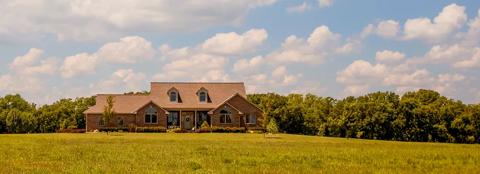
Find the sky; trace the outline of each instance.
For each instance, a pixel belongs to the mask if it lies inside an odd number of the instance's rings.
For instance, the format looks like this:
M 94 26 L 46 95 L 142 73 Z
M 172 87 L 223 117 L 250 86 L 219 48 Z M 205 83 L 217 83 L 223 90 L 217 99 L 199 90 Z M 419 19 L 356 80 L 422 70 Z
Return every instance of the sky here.
M 342 98 L 350 95 L 358 96 L 377 91 L 392 91 L 398 94 L 420 89 L 433 89 L 448 97 L 468 103 L 480 103 L 480 1 L 427 0 L 423 1 L 413 0 L 392 1 L 378 0 L 347 1 L 343 0 L 146 0 L 139 1 L 127 0 L 0 0 L 0 95 L 18 93 L 28 100 L 40 104 L 49 104 L 59 99 L 94 95 L 100 93 L 117 93 L 148 90 L 151 81 L 184 82 L 244 82 L 248 93 L 276 92 L 281 94 L 298 93 L 310 93 L 326 97 Z

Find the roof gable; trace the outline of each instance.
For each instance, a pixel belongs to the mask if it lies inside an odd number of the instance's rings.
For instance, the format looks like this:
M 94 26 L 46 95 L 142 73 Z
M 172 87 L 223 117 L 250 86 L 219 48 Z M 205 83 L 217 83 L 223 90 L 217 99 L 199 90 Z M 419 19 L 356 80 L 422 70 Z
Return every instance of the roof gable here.
M 215 108 L 219 104 L 224 102 L 224 100 L 237 93 L 240 95 L 247 97 L 246 96 L 245 88 L 243 83 L 227 83 L 205 82 L 192 83 L 190 82 L 151 82 L 151 97 L 159 104 L 163 107 L 168 108 Z M 181 103 L 169 102 L 168 91 L 174 87 L 178 92 L 182 99 Z M 200 102 L 197 93 L 197 92 L 201 90 L 208 91 L 208 102 Z

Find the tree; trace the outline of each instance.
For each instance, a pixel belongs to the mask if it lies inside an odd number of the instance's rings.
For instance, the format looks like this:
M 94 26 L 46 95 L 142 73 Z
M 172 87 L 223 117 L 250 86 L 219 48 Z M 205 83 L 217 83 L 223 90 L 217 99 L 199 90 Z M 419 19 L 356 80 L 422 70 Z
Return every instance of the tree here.
M 274 134 L 274 133 L 278 133 L 279 131 L 279 129 L 277 123 L 273 117 L 268 124 L 266 128 L 267 130 L 267 132 Z
M 115 113 L 114 108 L 113 109 L 115 100 L 113 96 L 108 96 L 106 100 L 106 106 L 105 104 L 103 114 L 102 116 L 104 120 L 107 127 L 109 126 L 110 121 L 113 117 Z

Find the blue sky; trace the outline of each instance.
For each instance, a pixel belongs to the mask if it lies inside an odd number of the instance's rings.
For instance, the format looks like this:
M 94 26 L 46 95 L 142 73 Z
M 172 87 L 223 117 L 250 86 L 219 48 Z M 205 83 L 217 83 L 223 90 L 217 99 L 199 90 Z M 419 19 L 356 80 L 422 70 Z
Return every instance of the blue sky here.
M 449 97 L 469 103 L 480 102 L 480 46 L 480 1 L 389 1 L 373 0 L 353 1 L 331 0 L 253 0 L 249 1 L 229 0 L 196 1 L 148 0 L 138 2 L 105 0 L 99 1 L 48 1 L 44 0 L 26 1 L 1 1 L 0 11 L 4 14 L 0 18 L 0 94 L 19 93 L 32 101 L 42 104 L 49 103 L 64 97 L 88 96 L 100 93 L 120 93 L 128 91 L 149 90 L 149 81 L 245 81 L 249 93 L 274 92 L 285 94 L 290 93 L 309 93 L 340 98 L 350 95 L 356 96 L 376 91 L 393 91 L 399 93 L 424 88 L 436 90 Z

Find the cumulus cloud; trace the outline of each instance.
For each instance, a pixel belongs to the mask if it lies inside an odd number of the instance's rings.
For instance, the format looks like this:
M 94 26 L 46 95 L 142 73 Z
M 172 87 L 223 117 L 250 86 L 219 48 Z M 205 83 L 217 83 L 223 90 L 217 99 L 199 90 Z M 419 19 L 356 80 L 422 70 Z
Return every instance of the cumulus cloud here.
M 442 11 L 432 20 L 428 18 L 422 18 L 408 19 L 405 24 L 404 29 L 404 39 L 410 40 L 414 39 L 418 39 L 425 40 L 431 42 L 437 42 L 447 37 L 451 34 L 459 29 L 464 25 L 467 20 L 467 16 L 465 12 L 465 7 L 455 4 L 451 4 L 445 7 L 444 7 Z
M 472 55 L 466 59 L 459 61 L 455 63 L 454 62 L 454 67 L 459 68 L 479 68 L 480 66 L 480 48 L 475 48 Z
M 287 37 L 283 43 L 281 48 L 272 52 L 266 56 L 267 59 L 275 62 L 282 63 L 310 63 L 317 64 L 322 63 L 330 56 L 349 53 L 353 51 L 358 43 L 356 40 L 342 41 L 340 34 L 331 32 L 327 26 L 319 26 L 309 36 L 306 41 L 293 35 Z
M 55 59 L 51 58 L 44 59 L 41 57 L 44 51 L 40 49 L 35 48 L 31 48 L 25 55 L 16 57 L 10 65 L 10 68 L 19 74 L 27 75 L 32 76 L 30 75 L 47 74 L 53 74 L 57 69 L 57 62 Z
M 318 3 L 320 7 L 328 7 L 332 5 L 333 5 L 333 0 L 318 0 Z
M 62 77 L 66 78 L 70 78 L 82 74 L 90 74 L 96 72 L 97 67 L 103 64 L 108 63 L 127 64 L 138 63 L 136 62 L 152 59 L 156 52 L 151 43 L 145 39 L 141 37 L 137 36 L 129 36 L 121 38 L 119 42 L 110 42 L 103 45 L 97 52 L 91 53 L 81 53 L 74 55 L 65 57 L 63 63 L 61 67 L 61 71 Z
M 64 60 L 63 64 L 60 69 L 61 69 L 61 73 L 62 77 L 66 78 L 70 78 L 79 74 L 90 74 L 95 72 L 99 61 L 98 57 L 96 55 L 92 55 L 87 53 L 82 53 L 75 55 L 66 57 Z
M 213 26 L 237 25 L 241 23 L 248 12 L 252 9 L 273 4 L 277 0 L 259 0 L 249 1 L 227 0 L 213 0 L 206 3 L 199 3 L 195 0 L 180 1 L 172 0 L 144 0 L 139 2 L 126 0 L 100 0 L 96 1 L 86 0 L 58 1 L 43 0 L 31 1 L 12 0 L 3 2 L 0 8 L 2 15 L 0 19 L 0 36 L 5 36 L 7 38 L 14 36 L 11 40 L 18 40 L 18 38 L 39 38 L 39 36 L 52 35 L 56 37 L 60 40 L 69 40 L 86 41 L 97 40 L 103 38 L 109 38 L 130 33 L 161 31 L 188 31 L 197 30 Z
M 385 21 L 380 21 L 379 23 L 375 25 L 371 24 L 367 25 L 368 26 L 364 28 L 361 34 L 360 34 L 362 38 L 364 38 L 372 34 L 374 34 L 384 38 L 396 38 L 398 35 L 400 28 L 399 24 L 397 21 L 391 20 L 383 20 Z
M 147 79 L 145 74 L 140 72 L 138 73 L 131 69 L 120 69 L 116 71 L 109 77 L 110 78 L 101 81 L 93 87 L 90 89 L 97 93 L 112 93 L 112 91 L 124 92 L 129 91 L 140 91 L 146 84 Z
M 239 59 L 233 66 L 234 71 L 237 72 L 249 73 L 254 72 L 257 70 L 260 65 L 264 64 L 264 58 L 261 56 L 257 56 L 250 59 L 251 60 L 245 59 Z
M 228 81 L 228 75 L 224 71 L 225 66 L 228 61 L 227 58 L 220 56 L 202 53 L 194 52 L 190 52 L 187 57 L 177 58 L 171 58 L 174 59 L 167 63 L 162 67 L 162 71 L 156 74 L 153 78 L 154 80 L 165 81 L 179 80 L 192 81 Z
M 262 29 L 252 29 L 240 35 L 234 32 L 226 33 L 219 33 L 212 37 L 208 39 L 203 43 L 201 47 L 207 52 L 219 54 L 227 54 L 225 55 L 234 54 L 238 54 L 250 52 L 254 51 L 259 46 L 267 39 L 268 35 L 266 30 Z
M 100 58 L 108 60 L 109 62 L 120 63 L 134 63 L 140 60 L 146 59 L 150 59 L 154 56 L 155 52 L 154 48 L 152 47 L 152 43 L 143 38 L 138 36 L 129 36 L 127 37 L 121 38 L 119 42 L 111 42 L 104 45 L 98 50 L 97 54 Z
M 298 5 L 289 7 L 286 9 L 288 13 L 302 13 L 306 11 L 310 10 L 311 6 L 306 2 L 302 2 L 304 3 Z
M 405 54 L 404 54 L 400 52 L 388 50 L 384 50 L 382 51 L 377 51 L 376 54 L 375 59 L 379 62 L 389 63 L 393 63 L 401 61 L 405 59 Z

